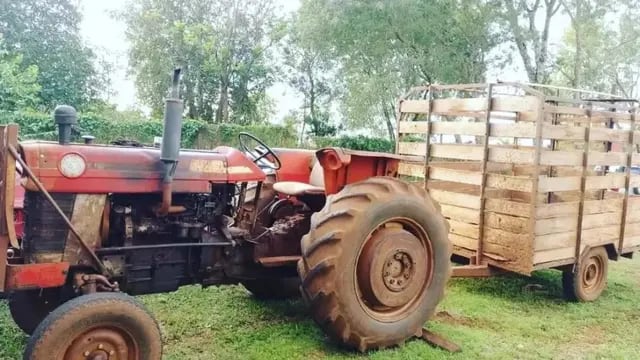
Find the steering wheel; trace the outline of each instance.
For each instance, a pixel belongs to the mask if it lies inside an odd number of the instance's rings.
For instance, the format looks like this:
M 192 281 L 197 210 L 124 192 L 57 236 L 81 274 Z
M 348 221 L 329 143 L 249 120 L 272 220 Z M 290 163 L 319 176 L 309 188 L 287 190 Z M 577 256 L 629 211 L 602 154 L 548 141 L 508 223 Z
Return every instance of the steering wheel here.
M 251 157 L 253 162 L 260 167 L 260 166 L 274 170 L 279 170 L 281 167 L 281 162 L 275 152 L 262 141 L 252 134 L 245 132 L 239 132 L 238 138 L 241 149 Z M 252 150 L 248 145 L 248 141 L 253 141 L 258 144 Z

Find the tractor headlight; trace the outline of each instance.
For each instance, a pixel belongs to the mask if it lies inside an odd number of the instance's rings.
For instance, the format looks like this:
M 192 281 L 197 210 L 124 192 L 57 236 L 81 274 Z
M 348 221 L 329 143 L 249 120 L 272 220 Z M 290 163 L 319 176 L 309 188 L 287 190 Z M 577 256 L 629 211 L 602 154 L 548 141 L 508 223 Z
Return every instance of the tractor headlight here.
M 83 157 L 76 153 L 68 153 L 62 157 L 59 163 L 59 169 L 63 176 L 70 178 L 76 178 L 81 176 L 85 172 L 86 168 L 86 163 Z

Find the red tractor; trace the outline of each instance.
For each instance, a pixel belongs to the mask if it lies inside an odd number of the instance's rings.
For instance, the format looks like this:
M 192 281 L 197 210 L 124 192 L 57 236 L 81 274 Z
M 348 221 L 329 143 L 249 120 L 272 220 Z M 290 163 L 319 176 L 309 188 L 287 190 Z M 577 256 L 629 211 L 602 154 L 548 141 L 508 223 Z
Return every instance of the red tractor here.
M 162 348 L 160 332 L 154 317 L 130 295 L 169 292 L 187 284 L 216 285 L 241 283 L 258 297 L 284 297 L 300 289 L 316 322 L 336 341 L 361 351 L 394 345 L 420 333 L 441 299 L 450 273 L 450 247 L 447 223 L 425 191 L 396 178 L 400 156 L 329 148 L 316 151 L 271 148 L 251 134 L 239 134 L 240 150 L 224 146 L 209 151 L 179 150 L 183 106 L 179 98 L 179 71 L 175 71 L 171 95 L 167 100 L 161 149 L 133 146 L 110 146 L 71 143 L 71 126 L 77 122 L 74 108 L 59 106 L 53 115 L 59 127 L 59 142 L 17 142 L 17 126 L 0 127 L 1 178 L 0 240 L 0 292 L 8 297 L 11 314 L 20 328 L 31 335 L 25 353 L 25 359 L 161 359 Z M 14 225 L 14 205 L 16 164 L 24 193 L 24 235 L 18 238 Z

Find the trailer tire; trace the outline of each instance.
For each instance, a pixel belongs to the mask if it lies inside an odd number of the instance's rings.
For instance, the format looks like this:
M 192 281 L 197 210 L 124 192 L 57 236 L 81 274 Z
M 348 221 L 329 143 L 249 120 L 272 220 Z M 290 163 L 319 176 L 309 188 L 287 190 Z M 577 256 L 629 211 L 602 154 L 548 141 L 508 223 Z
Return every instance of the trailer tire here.
M 162 346 L 161 335 L 157 322 L 141 303 L 132 297 L 122 293 L 95 293 L 78 297 L 63 304 L 46 317 L 29 339 L 24 355 L 25 360 L 81 358 L 112 358 L 112 354 L 118 354 L 118 359 L 160 360 L 162 355 Z
M 41 322 L 48 315 L 62 303 L 61 296 L 61 290 L 57 288 L 32 290 L 17 291 L 8 297 L 8 305 L 10 313 L 16 325 L 26 334 L 31 335 L 36 328 Z
M 596 300 L 602 293 L 606 287 L 608 271 L 608 253 L 604 247 L 597 247 L 591 249 L 585 254 L 580 262 L 579 267 L 575 272 L 570 269 L 563 271 L 562 278 L 564 295 L 567 300 L 581 302 L 588 302 Z
M 329 196 L 323 209 L 312 216 L 310 232 L 302 238 L 302 258 L 298 265 L 303 298 L 309 303 L 313 319 L 333 339 L 349 347 L 361 351 L 398 345 L 411 337 L 421 335 L 424 324 L 433 314 L 442 297 L 451 272 L 450 258 L 451 244 L 448 239 L 448 224 L 425 190 L 394 178 L 375 177 L 347 186 L 337 194 Z
M 287 278 L 276 278 L 260 279 L 244 280 L 240 283 L 256 298 L 262 300 L 282 300 L 300 297 L 299 285 L 300 287 L 300 281 L 298 277 L 289 277 Z

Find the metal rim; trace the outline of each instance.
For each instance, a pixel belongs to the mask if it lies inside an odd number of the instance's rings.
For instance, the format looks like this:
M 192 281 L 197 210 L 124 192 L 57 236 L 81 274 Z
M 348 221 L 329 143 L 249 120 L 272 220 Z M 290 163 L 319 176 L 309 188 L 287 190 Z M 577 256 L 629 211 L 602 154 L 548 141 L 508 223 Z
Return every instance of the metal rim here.
M 64 360 L 135 360 L 139 359 L 139 347 L 135 339 L 128 331 L 117 326 L 104 326 L 90 329 L 75 337 L 65 352 Z
M 604 279 L 604 260 L 599 256 L 593 256 L 588 258 L 584 265 L 581 278 L 582 286 L 585 292 L 593 292 L 598 291 L 602 284 Z
M 417 307 L 425 296 L 425 290 L 431 282 L 434 270 L 432 244 L 425 230 L 412 219 L 399 217 L 386 220 L 377 226 L 369 233 L 359 249 L 354 274 L 356 294 L 360 305 L 366 313 L 375 319 L 384 322 L 394 322 L 408 317 Z

